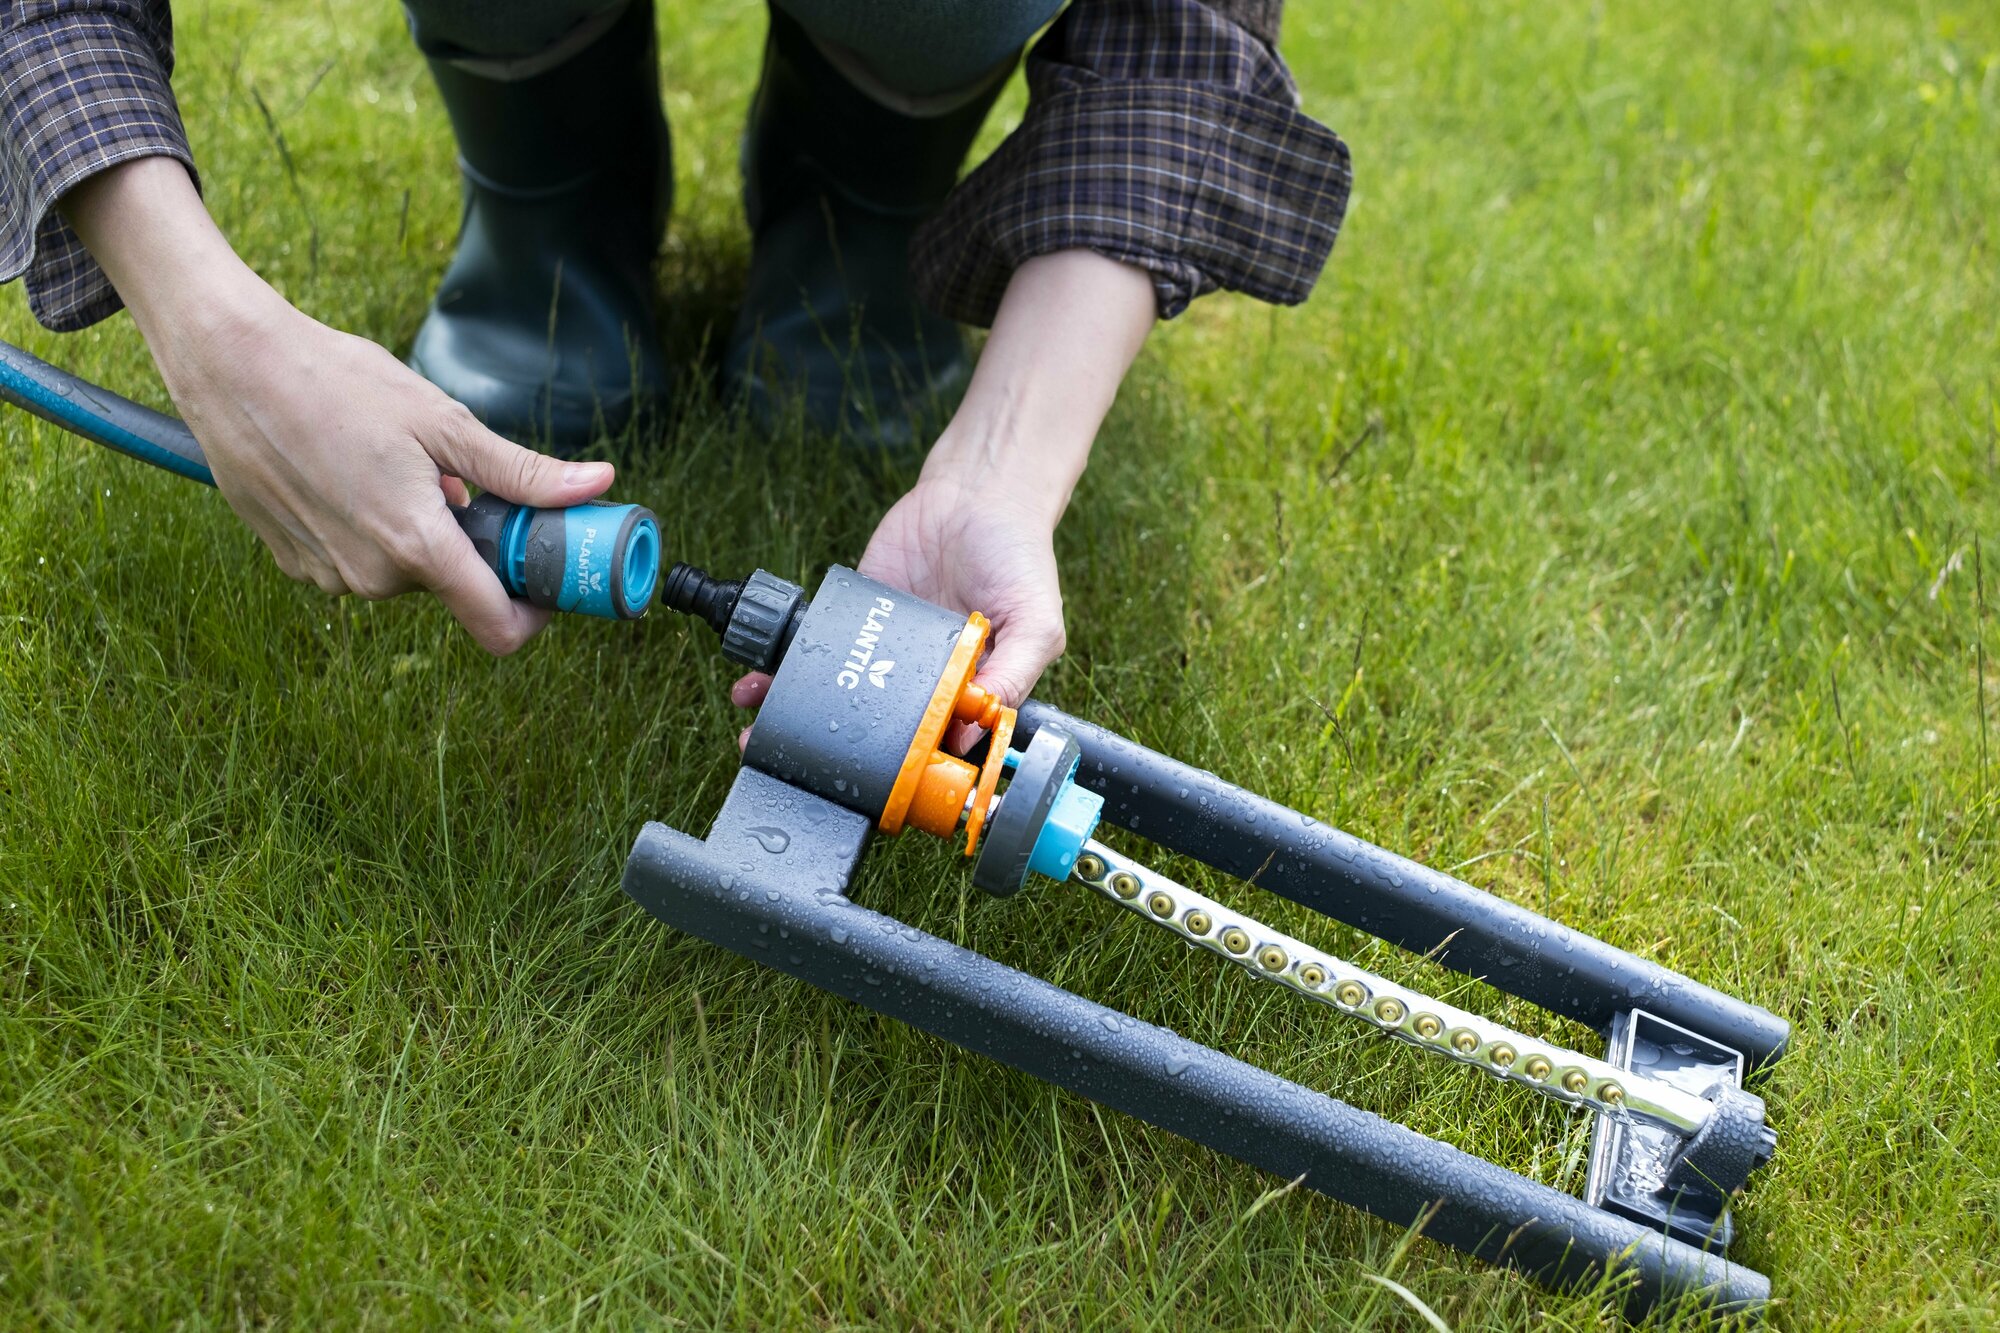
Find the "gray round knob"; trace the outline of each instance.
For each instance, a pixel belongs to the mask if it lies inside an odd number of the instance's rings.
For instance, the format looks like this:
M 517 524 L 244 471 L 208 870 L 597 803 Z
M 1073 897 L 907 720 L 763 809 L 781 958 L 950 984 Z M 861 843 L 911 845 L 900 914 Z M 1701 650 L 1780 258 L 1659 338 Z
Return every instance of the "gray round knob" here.
M 1081 750 L 1076 741 L 1052 726 L 1039 730 L 1014 771 L 996 809 L 990 812 L 973 870 L 973 881 L 978 887 L 1000 898 L 1017 893 L 1025 882 L 1031 854 L 1065 781 L 1076 769 Z
M 803 592 L 799 586 L 758 569 L 745 580 L 722 636 L 722 653 L 729 659 L 757 671 L 774 672 L 782 653 L 784 631 Z

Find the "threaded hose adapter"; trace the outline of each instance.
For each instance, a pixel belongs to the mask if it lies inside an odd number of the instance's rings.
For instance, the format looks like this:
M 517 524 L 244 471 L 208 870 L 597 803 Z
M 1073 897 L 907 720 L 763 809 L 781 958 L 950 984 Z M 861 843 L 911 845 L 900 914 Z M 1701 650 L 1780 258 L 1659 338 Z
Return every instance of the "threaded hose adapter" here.
M 784 657 L 805 604 L 803 588 L 760 569 L 741 580 L 719 579 L 688 563 L 677 563 L 666 573 L 660 599 L 669 608 L 702 620 L 719 634 L 724 657 L 756 671 L 773 672 Z

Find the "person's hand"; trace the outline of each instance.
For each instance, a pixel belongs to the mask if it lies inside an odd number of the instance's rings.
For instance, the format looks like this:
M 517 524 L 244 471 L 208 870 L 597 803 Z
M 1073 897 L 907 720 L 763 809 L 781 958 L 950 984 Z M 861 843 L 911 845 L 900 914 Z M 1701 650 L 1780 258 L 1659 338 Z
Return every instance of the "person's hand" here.
M 467 502 L 466 480 L 517 503 L 558 509 L 596 497 L 610 485 L 614 471 L 605 463 L 564 463 L 506 441 L 481 426 L 469 412 L 373 343 L 320 325 L 271 294 L 269 301 L 240 305 L 227 327 L 198 340 L 178 339 L 157 356 L 171 393 L 203 448 L 220 488 L 238 515 L 261 537 L 284 573 L 334 594 L 383 599 L 422 587 L 434 592 L 479 644 L 493 653 L 513 652 L 545 625 L 550 613 L 510 597 L 455 522 L 446 504 Z
M 1065 646 L 1063 606 L 1052 537 L 1087 461 L 1096 433 L 1155 317 L 1155 295 L 1148 273 L 1088 251 L 1064 251 L 1031 258 L 1014 271 L 961 407 L 933 447 L 915 487 L 883 516 L 858 567 L 860 572 L 958 612 L 983 612 L 993 623 L 989 654 L 975 679 L 1017 707 Z M 754 673 L 737 680 L 731 699 L 742 708 L 761 705 L 771 678 Z
M 562 508 L 600 495 L 613 481 L 608 463 L 566 464 L 511 444 L 479 425 L 469 412 L 371 342 L 330 329 L 298 311 L 238 259 L 209 219 L 183 167 L 169 158 L 149 158 L 121 164 L 92 177 L 65 196 L 61 207 L 128 304 L 178 408 L 201 444 L 221 492 L 289 575 L 333 593 L 384 599 L 420 587 L 433 590 L 480 645 L 497 654 L 516 650 L 546 623 L 549 613 L 510 598 L 454 521 L 446 504 L 466 502 L 465 480 L 517 503 Z
M 1054 516 L 1030 502 L 1001 492 L 975 490 L 948 476 L 923 479 L 885 514 L 857 568 L 861 573 L 955 611 L 984 613 L 992 623 L 989 651 L 976 680 L 1011 706 L 1018 706 L 1065 647 L 1063 606 L 1053 542 Z
M 939 605 L 965 613 L 982 612 L 992 623 L 989 652 L 975 678 L 1013 707 L 1025 700 L 1046 667 L 1065 650 L 1065 627 L 1053 538 L 1055 516 L 1028 501 L 976 489 L 927 467 L 925 476 L 884 515 L 857 567 L 865 575 Z M 760 706 L 772 679 L 761 672 L 742 676 L 731 690 L 732 703 L 748 709 Z M 962 750 L 978 735 L 976 727 L 953 728 L 952 748 Z M 738 743 L 747 743 L 749 728 L 743 729 Z

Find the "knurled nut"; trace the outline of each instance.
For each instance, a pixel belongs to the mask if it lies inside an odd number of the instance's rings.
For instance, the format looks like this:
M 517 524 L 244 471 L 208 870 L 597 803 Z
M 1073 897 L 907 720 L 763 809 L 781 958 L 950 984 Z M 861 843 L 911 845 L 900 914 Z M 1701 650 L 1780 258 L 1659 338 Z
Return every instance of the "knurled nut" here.
M 781 636 L 804 589 L 759 568 L 746 579 L 722 637 L 722 651 L 724 656 L 753 670 L 769 672 L 777 668 Z

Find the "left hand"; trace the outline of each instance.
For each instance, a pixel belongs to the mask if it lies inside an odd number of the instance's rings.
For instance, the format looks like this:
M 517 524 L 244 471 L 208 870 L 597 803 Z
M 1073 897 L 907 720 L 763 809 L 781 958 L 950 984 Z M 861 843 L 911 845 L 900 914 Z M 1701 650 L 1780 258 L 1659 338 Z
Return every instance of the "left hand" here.
M 1147 272 L 1081 249 L 1043 255 L 1024 261 L 1012 276 L 960 409 L 931 450 L 916 486 L 887 512 L 858 566 L 859 572 L 961 613 L 982 612 L 992 621 L 991 652 L 975 679 L 1017 708 L 1065 645 L 1063 607 L 1052 538 L 1120 382 L 1155 320 L 1155 295 Z M 764 697 L 770 678 L 756 673 L 738 680 L 731 697 L 738 706 L 757 707 Z
M 952 610 L 985 614 L 992 624 L 988 655 L 975 679 L 1015 708 L 1026 698 L 1047 666 L 1064 651 L 1066 643 L 1062 598 L 1053 543 L 1055 517 L 1027 500 L 1009 498 L 1005 488 L 979 488 L 950 474 L 936 475 L 927 467 L 925 476 L 883 516 L 858 566 L 858 572 Z M 754 672 L 740 679 L 732 690 L 732 701 L 743 708 L 760 705 L 771 678 Z M 954 741 L 969 741 L 973 736 L 961 734 Z
M 978 490 L 949 477 L 922 480 L 888 511 L 875 532 L 858 567 L 859 572 L 957 612 L 982 612 L 992 623 L 989 654 L 975 679 L 1015 708 L 1026 699 L 1046 667 L 1063 653 L 1066 644 L 1062 597 L 1053 542 L 1054 520 L 1025 502 L 1007 497 L 1005 490 Z

